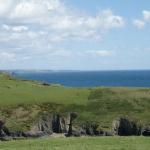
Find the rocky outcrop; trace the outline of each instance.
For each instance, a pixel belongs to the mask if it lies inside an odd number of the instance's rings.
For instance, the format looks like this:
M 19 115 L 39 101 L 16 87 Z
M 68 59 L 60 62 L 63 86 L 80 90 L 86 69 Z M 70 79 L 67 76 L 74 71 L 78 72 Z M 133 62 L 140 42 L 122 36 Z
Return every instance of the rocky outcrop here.
M 101 129 L 99 123 L 93 122 L 88 122 L 82 126 L 82 133 L 81 131 L 82 135 L 97 136 L 113 136 L 113 133 L 109 131 L 105 131 Z
M 58 114 L 42 114 L 44 115 L 40 115 L 37 120 L 33 125 L 31 128 L 31 130 L 27 132 L 27 135 L 31 136 L 35 136 L 38 135 L 36 136 L 40 135 L 38 136 L 51 135 L 53 133 L 66 133 L 66 135 L 69 131 L 70 118 L 68 114 L 68 116 L 62 116 Z
M 99 135 L 99 130 L 98 129 L 99 125 L 96 123 L 88 123 L 87 121 L 87 123 L 83 125 L 82 130 L 83 128 L 83 133 L 86 135 L 94 136 L 95 135 Z
M 73 131 L 73 121 L 77 118 L 77 114 L 75 113 L 70 113 L 69 116 L 69 125 L 68 123 L 69 126 L 67 134 L 68 136 L 72 136 L 74 132 L 75 134 L 75 131 Z
M 59 114 L 44 114 L 39 116 L 37 120 L 31 128 L 31 130 L 26 133 L 27 135 L 32 136 L 36 136 L 51 135 L 53 133 L 63 133 L 69 136 L 73 135 L 73 121 L 76 119 L 77 115 L 76 113 L 68 113 L 70 114 L 66 115 L 63 116 Z
M 5 126 L 5 122 L 4 121 L 0 121 L 0 140 L 3 141 L 8 141 L 12 139 L 18 139 L 23 137 L 24 135 L 24 133 L 20 131 L 16 131 L 14 132 L 8 131 L 10 130 L 6 127 Z
M 141 126 L 139 126 L 136 122 L 132 121 L 125 117 L 122 117 L 114 121 L 112 126 L 114 127 L 112 127 L 113 133 L 114 135 L 125 136 L 137 135 L 141 135 Z
M 149 126 L 142 129 L 140 125 L 139 125 L 135 122 L 125 117 L 123 117 L 119 118 L 114 121 L 113 122 L 112 132 L 104 131 L 100 128 L 99 123 L 95 122 L 88 122 L 78 125 L 75 122 L 76 117 L 77 119 L 77 114 L 73 112 L 74 113 L 69 113 L 68 115 L 52 114 L 43 114 L 38 116 L 36 120 L 31 127 L 31 128 L 28 132 L 16 131 L 12 132 L 5 126 L 5 122 L 4 121 L 0 121 L 0 140 L 5 141 L 12 140 L 12 139 L 33 138 L 37 138 L 46 136 L 50 136 L 53 137 L 52 135 L 56 134 L 60 134 L 68 137 L 73 136 L 78 137 L 83 135 L 84 136 L 111 136 L 115 135 L 124 136 L 136 135 L 150 136 L 150 128 Z
M 52 121 L 52 131 L 55 133 L 68 133 L 69 129 L 70 119 L 70 115 L 64 116 L 62 116 L 58 114 L 54 115 L 53 114 Z
M 11 139 L 15 139 L 23 137 L 28 138 L 35 138 L 52 135 L 54 133 L 62 133 L 66 135 L 66 136 L 70 136 L 75 135 L 75 131 L 73 129 L 73 121 L 76 119 L 77 115 L 76 113 L 68 113 L 70 114 L 66 115 L 63 116 L 59 114 L 43 114 L 38 116 L 36 120 L 31 127 L 32 128 L 28 131 L 24 132 L 20 131 L 10 132 L 5 126 L 5 122 L 1 121 L 0 122 L 0 136 L 1 140 Z

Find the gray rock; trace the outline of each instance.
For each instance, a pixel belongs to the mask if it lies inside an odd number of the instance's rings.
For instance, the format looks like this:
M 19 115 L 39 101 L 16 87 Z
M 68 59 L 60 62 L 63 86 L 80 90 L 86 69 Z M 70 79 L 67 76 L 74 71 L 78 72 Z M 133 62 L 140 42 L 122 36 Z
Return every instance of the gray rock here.
M 73 112 L 69 114 L 69 125 L 68 123 L 69 127 L 68 132 L 68 136 L 71 136 L 73 133 L 73 122 L 77 117 L 77 113 Z
M 137 135 L 141 135 L 141 126 L 139 126 L 136 122 L 132 121 L 125 117 L 122 117 L 118 119 L 113 122 L 112 129 L 114 135 L 126 136 Z
M 36 133 L 41 132 L 45 134 L 45 135 L 49 135 L 53 133 L 68 133 L 71 128 L 70 126 L 72 126 L 71 118 L 70 114 L 66 116 L 62 116 L 58 114 L 52 114 L 54 115 L 48 114 L 44 114 L 40 116 L 34 124 L 29 132 L 32 133 Z
M 84 130 L 86 135 L 95 136 L 97 135 L 98 136 L 100 132 L 98 129 L 99 125 L 99 124 L 92 122 L 88 122 L 82 126 L 83 132 Z

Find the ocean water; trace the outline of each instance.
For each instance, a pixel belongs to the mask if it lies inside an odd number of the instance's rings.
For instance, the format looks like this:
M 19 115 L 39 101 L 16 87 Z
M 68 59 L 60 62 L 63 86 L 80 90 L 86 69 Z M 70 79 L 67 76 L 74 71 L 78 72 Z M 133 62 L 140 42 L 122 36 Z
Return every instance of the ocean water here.
M 60 84 L 65 86 L 74 87 L 93 87 L 100 86 L 127 87 L 150 87 L 150 70 L 144 70 L 142 71 L 12 71 L 10 72 L 14 75 L 13 76 L 24 78 L 22 79 L 36 80 L 49 83 Z

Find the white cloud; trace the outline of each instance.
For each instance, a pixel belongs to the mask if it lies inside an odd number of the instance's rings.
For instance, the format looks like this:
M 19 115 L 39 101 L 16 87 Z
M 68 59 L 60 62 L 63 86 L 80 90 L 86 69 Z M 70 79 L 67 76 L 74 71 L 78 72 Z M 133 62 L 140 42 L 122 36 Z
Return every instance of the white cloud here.
M 31 0 L 23 1 L 25 0 L 21 0 L 16 2 L 13 6 L 13 7 L 9 8 L 9 13 L 4 14 L 8 16 L 6 16 L 7 22 L 14 23 L 25 24 L 23 23 L 30 24 L 31 24 L 37 27 L 42 28 L 45 30 L 53 30 L 53 29 L 61 31 L 66 30 L 71 33 L 70 35 L 74 34 L 76 32 L 80 33 L 80 31 L 85 31 L 87 32 L 93 30 L 100 31 L 109 30 L 115 28 L 119 28 L 123 26 L 124 24 L 124 20 L 121 16 L 117 15 L 114 15 L 112 11 L 106 9 L 94 16 L 86 15 L 85 14 L 81 15 L 80 12 L 78 13 L 65 5 L 60 1 L 58 0 Z M 4 7 L 8 12 L 7 6 L 11 5 L 5 2 L 7 7 Z M 78 35 L 80 34 L 75 34 Z
M 140 29 L 144 27 L 145 26 L 145 22 L 141 20 L 137 20 L 137 19 L 133 21 L 133 25 Z
M 16 1 L 7 14 L 1 29 L 0 41 L 4 40 L 8 42 L 8 40 L 15 43 L 17 41 L 17 45 L 19 39 L 20 43 L 25 43 L 29 42 L 28 45 L 33 45 L 33 43 L 38 43 L 39 47 L 43 48 L 43 43 L 45 48 L 46 43 L 52 44 L 56 42 L 61 42 L 65 40 L 71 40 L 69 39 L 80 40 L 85 39 L 101 40 L 105 33 L 110 30 L 114 28 L 119 28 L 124 26 L 124 20 L 121 16 L 113 14 L 111 10 L 106 9 L 94 16 L 83 14 L 79 12 L 77 13 L 59 0 L 29 0 L 25 1 L 21 0 L 20 1 Z M 19 34 L 19 32 L 24 32 L 23 34 Z M 11 41 L 15 39 L 16 41 Z
M 14 18 L 28 18 L 33 17 L 37 15 L 38 15 L 38 10 L 39 12 L 40 8 L 37 4 L 26 2 L 24 0 L 24 2 L 17 4 L 14 10 L 14 12 L 12 12 L 11 17 Z
M 40 17 L 40 16 L 45 14 L 46 12 L 46 7 L 44 7 L 44 4 L 43 6 L 42 1 L 29 0 L 27 1 L 22 1 L 15 6 L 14 11 L 13 9 L 10 15 L 11 18 L 16 19 L 24 19 L 35 18 Z
M 102 57 L 107 56 L 111 56 L 113 53 L 113 51 L 103 50 L 88 50 L 90 51 L 86 51 L 86 53 L 94 56 L 101 56 Z
M 141 13 L 143 13 L 144 20 L 146 21 L 150 21 L 150 11 L 146 10 L 145 10 Z
M 103 12 L 99 14 L 97 18 L 98 19 L 97 22 L 99 23 L 98 27 L 100 25 L 108 29 L 121 27 L 124 26 L 124 19 L 120 16 L 112 14 L 114 13 L 110 10 L 103 10 L 105 11 L 101 11 Z
M 144 27 L 146 24 L 150 22 L 150 11 L 146 10 L 143 10 L 142 12 L 143 18 L 141 19 L 134 19 L 133 21 L 133 25 L 140 29 Z
M 2 24 L 2 29 L 6 30 L 7 31 L 21 32 L 29 30 L 28 29 L 28 27 L 24 26 L 11 26 L 4 24 L 3 26 Z
M 96 29 L 106 30 L 114 28 L 118 28 L 123 27 L 124 23 L 124 19 L 122 17 L 112 14 L 114 13 L 110 10 L 105 10 L 99 13 L 95 16 L 87 16 L 85 15 L 81 16 L 71 15 L 73 16 L 68 15 L 60 16 L 55 17 L 54 20 L 52 20 L 51 24 L 53 28 L 60 29 L 76 29 L 80 28 L 93 29 L 95 30 Z
M 11 8 L 13 4 L 13 0 L 0 0 L 0 15 L 1 17 L 5 17 L 5 14 L 6 16 L 9 12 L 10 13 Z
M 27 31 L 28 29 L 28 27 L 24 26 L 14 26 L 12 29 L 13 31 L 18 32 Z
M 6 10 L 2 12 L 4 13 L 3 14 L 7 12 L 9 9 L 9 13 L 5 14 L 7 18 L 14 20 L 15 19 L 19 20 L 23 22 L 33 22 L 37 20 L 38 21 L 42 21 L 48 19 L 50 19 L 50 14 L 56 13 L 60 13 L 64 12 L 65 8 L 65 7 L 62 2 L 61 2 L 58 0 L 18 0 L 14 2 L 15 1 L 11 0 L 10 1 L 13 1 L 13 6 L 12 3 L 7 3 L 5 1 L 5 7 L 2 7 Z M 10 2 L 8 1 L 10 0 L 6 0 L 6 1 Z M 11 7 L 8 7 L 9 6 Z
M 8 62 L 13 61 L 15 60 L 16 56 L 14 53 L 2 52 L 0 52 L 0 60 L 1 62 L 8 61 Z
M 0 47 L 3 51 L 0 50 L 1 56 L 0 58 L 4 57 L 9 59 L 24 60 L 35 59 L 44 57 L 48 60 L 53 57 L 53 58 L 60 57 L 70 57 L 74 55 L 78 56 L 80 49 L 77 49 L 75 53 L 72 49 L 66 50 L 64 49 L 69 49 L 67 45 L 69 45 L 72 41 L 72 48 L 77 41 L 86 40 L 90 40 L 91 42 L 97 40 L 101 40 L 109 31 L 114 29 L 123 27 L 125 23 L 124 18 L 119 15 L 115 14 L 111 10 L 107 9 L 98 12 L 94 15 L 83 13 L 79 10 L 75 10 L 64 3 L 60 0 L 4 0 L 0 0 L 0 17 L 1 21 L 0 26 L 0 43 Z M 82 55 L 103 56 L 109 56 L 111 52 L 103 51 L 97 51 L 85 52 L 81 52 Z M 8 46 L 10 48 L 8 51 Z

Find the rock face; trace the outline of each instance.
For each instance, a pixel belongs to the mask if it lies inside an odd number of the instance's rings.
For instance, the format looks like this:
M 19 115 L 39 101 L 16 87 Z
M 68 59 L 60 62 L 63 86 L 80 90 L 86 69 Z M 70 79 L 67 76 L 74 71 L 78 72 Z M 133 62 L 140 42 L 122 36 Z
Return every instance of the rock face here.
M 113 126 L 112 128 L 114 135 L 125 136 L 137 135 L 141 135 L 141 128 L 136 122 L 132 121 L 125 117 L 122 117 L 114 121 L 112 126 Z
M 68 136 L 72 136 L 73 134 L 73 121 L 77 118 L 77 114 L 75 113 L 70 113 L 69 118 L 69 125 L 68 123 L 69 126 L 67 134 L 68 132 Z M 75 134 L 75 131 L 74 132 Z
M 36 122 L 32 127 L 30 131 L 26 133 L 28 133 L 28 135 L 41 135 L 41 136 L 45 135 L 49 135 L 53 133 L 66 133 L 66 135 L 69 131 L 70 117 L 69 115 L 65 117 L 58 115 L 60 114 L 54 114 L 52 115 L 48 114 L 44 114 L 46 115 L 41 115 Z
M 1 121 L 0 122 L 0 140 L 5 140 L 3 141 L 10 139 L 26 138 L 36 138 L 44 136 L 51 135 L 53 133 L 59 133 L 72 134 L 72 126 L 73 116 L 74 118 L 73 113 L 68 114 L 70 115 L 65 116 L 61 116 L 58 114 L 48 114 L 40 115 L 35 122 L 29 131 L 25 132 L 20 131 L 10 132 L 5 126 L 5 122 Z
M 98 129 L 99 125 L 95 123 L 86 123 L 86 124 L 82 126 L 84 127 L 82 127 L 85 135 L 91 135 L 89 136 L 99 135 L 99 130 Z
M 122 117 L 113 121 L 113 125 L 112 132 L 104 131 L 100 129 L 99 128 L 99 123 L 93 122 L 88 122 L 81 125 L 76 125 L 75 122 L 76 117 L 77 119 L 77 114 L 75 113 L 70 113 L 67 115 L 63 116 L 59 114 L 43 114 L 37 117 L 36 121 L 33 124 L 30 130 L 26 132 L 18 131 L 10 132 L 8 128 L 5 127 L 5 122 L 0 120 L 0 140 L 5 141 L 14 139 L 31 138 L 38 138 L 40 137 L 52 135 L 53 133 L 58 134 L 56 133 L 61 133 L 68 137 L 73 136 L 78 137 L 82 135 L 87 136 L 85 135 L 92 136 L 111 136 L 115 135 L 124 136 L 137 135 L 150 136 L 150 128 L 149 126 L 142 129 L 136 122 L 132 121 L 125 117 Z
M 31 130 L 25 133 L 25 136 L 28 137 L 38 137 L 50 134 L 52 134 L 52 120 L 51 116 L 47 115 L 42 115 L 44 116 L 40 116 L 31 128 Z
M 73 121 L 76 119 L 77 115 L 76 113 L 70 113 L 66 116 L 62 116 L 58 114 L 54 114 L 52 115 L 48 114 L 42 115 L 38 118 L 37 122 L 34 124 L 29 132 L 27 132 L 27 135 L 34 136 L 39 135 L 43 136 L 41 135 L 49 135 L 53 133 L 63 133 L 69 136 L 72 136 L 74 132 L 73 129 Z

